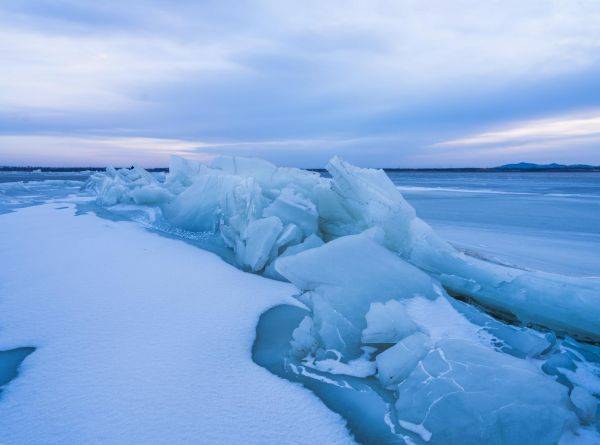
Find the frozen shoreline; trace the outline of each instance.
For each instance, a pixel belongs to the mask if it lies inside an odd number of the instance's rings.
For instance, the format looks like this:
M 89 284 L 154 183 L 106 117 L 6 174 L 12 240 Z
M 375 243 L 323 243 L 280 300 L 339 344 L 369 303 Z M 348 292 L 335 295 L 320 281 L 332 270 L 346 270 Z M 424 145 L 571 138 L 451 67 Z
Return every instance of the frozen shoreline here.
M 225 247 L 227 262 L 267 275 L 278 274 L 293 282 L 309 312 L 302 320 L 275 320 L 275 331 L 259 326 L 256 344 L 267 345 L 263 357 L 282 364 L 283 372 L 265 366 L 275 374 L 313 390 L 331 410 L 342 415 L 359 441 L 378 434 L 392 435 L 382 442 L 437 443 L 462 443 L 500 438 L 505 434 L 531 437 L 540 442 L 592 443 L 598 437 L 589 424 L 595 402 L 598 354 L 594 347 L 529 329 L 507 325 L 447 296 L 426 263 L 420 264 L 430 277 L 401 258 L 422 262 L 427 249 L 413 259 L 410 249 L 402 253 L 402 225 L 412 220 L 408 240 L 418 249 L 424 247 L 414 235 L 429 233 L 410 209 L 397 194 L 377 173 L 341 164 L 333 167 L 348 170 L 334 183 L 318 180 L 292 169 L 278 169 L 245 160 L 233 160 L 233 174 L 216 169 L 157 180 L 140 169 L 96 175 L 101 207 L 83 196 L 64 198 L 73 184 L 55 182 L 8 186 L 8 210 L 18 210 L 11 221 L 23 220 L 7 239 L 36 230 L 44 232 L 40 246 L 28 246 L 36 262 L 42 261 L 32 252 L 57 252 L 76 241 L 92 244 L 91 252 L 101 253 L 72 268 L 48 264 L 49 270 L 30 271 L 24 258 L 18 268 L 4 270 L 7 277 L 31 274 L 38 282 L 49 281 L 62 301 L 81 293 L 102 310 L 96 320 L 88 307 L 80 307 L 111 342 L 135 350 L 140 343 L 157 354 L 151 356 L 174 386 L 185 387 L 189 380 L 200 379 L 204 390 L 217 397 L 214 382 L 224 385 L 235 378 L 220 368 L 231 366 L 230 350 L 238 351 L 204 312 L 210 312 L 229 331 L 241 318 L 251 326 L 285 304 L 299 304 L 288 296 L 296 290 L 288 284 L 252 278 L 287 291 L 265 304 L 249 305 L 247 299 L 255 299 L 249 275 L 225 265 L 246 279 L 234 284 L 224 281 L 221 258 L 217 269 L 204 260 L 190 265 L 188 255 L 169 244 L 166 253 L 154 251 L 157 241 L 146 237 L 153 231 L 165 235 L 159 244 L 181 242 L 216 252 Z M 456 262 L 439 267 L 450 268 L 463 261 L 461 250 L 474 250 L 490 242 L 503 243 L 494 232 L 486 237 L 465 230 L 455 255 L 442 241 L 432 243 Z M 201 351 L 212 367 L 212 375 L 195 372 L 181 378 L 176 351 L 182 349 L 176 337 L 186 344 L 184 357 Z M 240 439 L 235 425 L 225 422 L 208 418 L 204 428 L 212 433 L 211 442 Z M 63 293 L 58 282 L 78 280 L 83 276 L 110 297 L 103 301 L 82 283 L 78 292 Z M 390 395 L 366 409 L 360 400 L 366 385 Z M 138 342 L 118 334 L 128 331 L 119 324 L 145 324 L 147 320 L 162 331 L 134 329 Z M 179 388 L 170 403 L 185 404 L 204 399 L 201 391 L 190 395 Z M 463 429 L 443 420 L 458 410 L 471 427 L 466 438 Z M 51 308 L 59 318 L 78 319 L 67 300 Z M 48 306 L 49 302 L 21 282 L 21 298 Z M 320 214 L 317 226 L 313 221 L 315 208 L 306 200 L 315 185 L 323 194 L 314 201 Z M 283 335 L 276 353 L 269 352 L 269 331 Z M 493 260 L 480 265 L 494 271 L 494 246 L 480 255 Z M 93 383 L 112 384 L 112 372 L 94 377 Z M 113 313 L 115 301 L 124 291 L 124 313 Z M 31 308 L 8 298 L 20 313 L 31 315 Z M 44 348 L 32 340 L 37 353 L 25 361 L 23 372 Z M 52 215 L 50 228 L 44 226 L 48 217 L 28 205 L 37 205 Z M 521 257 L 524 247 L 517 242 L 513 251 L 497 252 Z M 75 347 L 59 356 L 80 356 L 83 348 Z M 41 330 L 36 338 L 53 340 L 54 332 Z M 237 344 L 250 344 L 255 333 L 250 330 Z M 484 383 L 491 378 L 501 381 L 511 390 Z M 218 302 L 204 311 L 205 293 Z M 89 325 L 77 324 L 68 328 L 88 334 Z M 94 333 L 89 338 L 97 349 L 104 338 Z M 541 436 L 534 429 L 545 423 L 553 427 Z M 239 388 L 232 400 L 243 400 L 248 391 Z M 515 228 L 507 238 L 528 240 Z M 429 397 L 438 390 L 448 407 Z M 245 385 L 254 385 L 255 376 L 244 372 Z M 344 421 L 334 415 L 333 426 L 343 428 Z M 205 231 L 216 222 L 219 228 L 211 236 Z M 120 247 L 108 256 L 104 250 L 116 244 Z M 103 233 L 101 242 L 95 234 L 108 228 L 116 232 Z M 184 435 L 170 440 L 181 443 L 190 440 Z M 340 199 L 335 215 L 329 206 Z M 46 193 L 51 203 L 39 206 Z M 123 358 L 120 351 L 106 361 Z M 153 276 L 158 267 L 164 281 Z M 538 243 L 552 251 L 541 236 Z M 19 387 L 20 377 L 7 387 Z M 230 288 L 224 305 L 222 291 Z M 356 402 L 351 410 L 343 400 Z M 317 441 L 328 440 L 321 431 Z M 28 242 L 11 240 L 10 246 Z M 181 305 L 191 310 L 182 315 Z M 215 347 L 222 355 L 213 358 Z M 164 421 L 159 430 L 171 427 Z M 255 442 L 270 442 L 262 436 Z M 65 330 L 53 320 L 55 329 Z M 319 413 L 307 405 L 305 411 Z M 282 232 L 272 239 L 270 232 Z M 346 210 L 354 219 L 343 217 Z

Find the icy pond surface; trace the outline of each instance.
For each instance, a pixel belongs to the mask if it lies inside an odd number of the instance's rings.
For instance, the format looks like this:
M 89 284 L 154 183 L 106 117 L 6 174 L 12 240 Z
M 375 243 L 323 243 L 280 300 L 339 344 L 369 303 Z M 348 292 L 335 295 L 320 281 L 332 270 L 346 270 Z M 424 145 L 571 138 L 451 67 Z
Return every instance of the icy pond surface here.
M 489 273 L 497 280 L 522 279 L 521 286 L 559 298 L 555 287 L 546 287 L 544 273 L 560 274 L 560 286 L 572 286 L 585 299 L 593 293 L 594 280 L 582 286 L 579 277 L 600 277 L 600 173 L 418 173 L 390 172 L 389 177 L 418 215 L 451 245 L 445 254 L 458 259 L 462 255 L 482 261 L 481 269 L 430 262 L 430 254 L 404 248 L 398 237 L 389 245 L 378 231 L 339 231 L 340 223 L 326 236 L 301 214 L 296 215 L 300 234 L 289 234 L 286 242 L 294 254 L 282 254 L 280 264 L 269 269 L 276 259 L 254 254 L 269 241 L 260 234 L 283 230 L 272 224 L 274 216 L 285 221 L 281 208 L 291 201 L 310 213 L 310 206 L 297 197 L 307 195 L 302 177 L 286 201 L 267 191 L 263 216 L 264 225 L 239 228 L 239 221 L 227 220 L 228 227 L 241 232 L 228 238 L 206 229 L 201 211 L 188 212 L 192 201 L 183 202 L 179 208 L 164 203 L 187 192 L 185 181 L 163 192 L 164 176 L 146 179 L 133 203 L 119 197 L 114 203 L 96 203 L 90 190 L 82 190 L 87 176 L 56 175 L 44 178 L 0 174 L 0 214 L 53 199 L 59 208 L 62 200 L 75 196 L 79 215 L 90 212 L 112 220 L 135 220 L 160 235 L 179 239 L 216 253 L 229 263 L 271 277 L 290 280 L 299 290 L 298 298 L 307 308 L 276 306 L 261 315 L 252 352 L 253 361 L 279 377 L 301 384 L 319 397 L 328 408 L 344 417 L 352 434 L 359 443 L 498 443 L 598 443 L 597 398 L 600 394 L 600 349 L 590 337 L 598 327 L 590 317 L 585 331 L 572 333 L 588 338 L 588 342 L 572 339 L 570 329 L 579 327 L 577 319 L 554 314 L 529 321 L 531 308 L 518 309 L 505 317 L 506 298 L 520 292 L 517 286 L 500 295 L 500 307 L 493 287 L 479 289 L 472 283 Z M 25 355 L 5 350 L 0 353 L 0 371 L 13 376 Z M 447 296 L 437 280 L 453 295 L 465 296 L 466 303 Z M 313 242 L 315 232 L 327 242 Z M 397 248 L 402 260 L 388 252 Z M 340 270 L 328 269 L 339 260 Z M 224 187 L 223 181 L 210 187 Z
M 357 377 L 333 375 L 307 367 L 291 355 L 289 345 L 294 330 L 309 312 L 295 306 L 279 305 L 262 314 L 257 327 L 257 333 L 252 352 L 253 360 L 273 373 L 292 382 L 298 382 L 318 395 L 330 409 L 340 414 L 347 420 L 349 428 L 358 442 L 378 444 L 404 444 L 406 439 L 394 433 L 396 420 L 392 408 L 393 401 L 392 394 L 378 387 L 375 379 L 362 379 Z

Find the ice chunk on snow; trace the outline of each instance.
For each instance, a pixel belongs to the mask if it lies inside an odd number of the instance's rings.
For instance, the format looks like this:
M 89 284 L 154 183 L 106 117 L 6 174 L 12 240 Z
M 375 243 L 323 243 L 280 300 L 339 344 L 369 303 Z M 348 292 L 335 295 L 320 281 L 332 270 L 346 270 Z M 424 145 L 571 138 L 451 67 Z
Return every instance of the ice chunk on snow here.
M 406 378 L 417 365 L 421 359 L 425 356 L 431 347 L 429 337 L 423 333 L 417 332 L 407 337 L 392 347 L 379 354 L 376 359 L 379 380 L 384 387 L 389 388 Z
M 315 188 L 325 181 L 318 173 L 306 171 L 296 168 L 278 167 L 264 160 L 256 158 L 249 158 L 230 156 L 219 156 L 212 161 L 210 165 L 212 169 L 228 174 L 246 178 L 251 177 L 258 183 L 265 193 L 270 199 L 274 199 L 284 187 L 291 187 L 300 192 L 309 199 L 313 198 Z
M 362 331 L 362 342 L 366 344 L 377 343 L 387 343 L 394 344 L 416 331 L 417 327 L 407 313 L 403 305 L 395 300 L 390 300 L 385 303 L 372 303 L 366 316 L 367 328 Z
M 172 198 L 171 193 L 163 188 L 152 174 L 140 167 L 135 167 L 131 169 L 118 169 L 108 166 L 105 173 L 96 173 L 91 176 L 85 186 L 86 189 L 94 192 L 97 196 L 97 202 L 103 206 L 112 206 L 121 203 L 129 204 L 130 203 L 155 205 L 166 201 Z
M 166 189 L 156 184 L 151 184 L 146 186 L 131 190 L 130 195 L 135 204 L 142 205 L 152 205 L 161 204 L 170 201 L 174 196 Z
M 386 244 L 393 250 L 403 252 L 410 248 L 412 234 L 411 223 L 416 217 L 415 211 L 404 199 L 397 189 L 382 170 L 364 169 L 353 166 L 343 161 L 339 157 L 335 157 L 329 161 L 327 168 L 333 179 L 332 188 L 341 199 L 341 205 L 351 217 L 356 231 L 360 231 L 373 227 L 379 227 L 383 230 L 386 240 Z
M 192 184 L 196 176 L 200 173 L 203 168 L 202 164 L 196 161 L 186 159 L 174 155 L 170 157 L 169 170 L 169 174 L 167 175 L 165 183 L 166 187 L 176 193 L 180 193 L 184 189 Z
M 281 256 L 287 256 L 296 254 L 302 252 L 306 250 L 311 249 L 322 246 L 324 243 L 318 236 L 314 235 L 310 235 L 301 243 L 288 247 Z
M 242 232 L 249 222 L 259 217 L 264 204 L 262 198 L 260 189 L 254 181 L 227 175 L 204 174 L 197 177 L 192 185 L 180 194 L 174 201 L 163 207 L 163 211 L 168 221 L 175 226 L 194 231 L 211 231 L 222 225 L 226 226 L 227 231 L 222 230 L 222 235 L 234 245 L 236 237 Z M 231 239 L 226 236 L 231 234 Z

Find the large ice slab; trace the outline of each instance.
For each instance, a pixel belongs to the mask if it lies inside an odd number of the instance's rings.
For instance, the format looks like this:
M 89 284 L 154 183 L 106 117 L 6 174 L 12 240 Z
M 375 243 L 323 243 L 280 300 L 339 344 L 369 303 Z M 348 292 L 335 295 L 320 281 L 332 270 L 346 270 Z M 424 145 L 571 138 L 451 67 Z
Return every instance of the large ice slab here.
M 404 261 L 380 244 L 382 233 L 380 229 L 371 229 L 361 234 L 342 237 L 318 247 L 290 256 L 279 258 L 275 266 L 278 272 L 303 291 L 310 291 L 310 304 L 314 313 L 315 327 L 320 336 L 325 349 L 333 349 L 350 356 L 359 353 L 364 329 L 369 336 L 366 317 L 367 313 L 373 314 L 371 308 L 373 303 L 386 302 L 391 299 L 403 299 L 418 295 L 433 299 L 438 298 L 440 290 L 429 276 Z M 374 321 L 371 316 L 371 331 L 374 325 L 387 323 L 387 319 Z
M 439 341 L 436 345 L 407 378 L 396 387 L 398 396 L 395 406 L 400 423 L 406 428 L 418 432 L 431 444 L 449 445 L 488 444 L 518 445 L 526 443 L 535 444 L 557 444 L 566 429 L 576 426 L 577 420 L 570 408 L 567 389 L 543 375 L 529 363 L 504 354 L 497 353 L 472 342 L 454 339 Z

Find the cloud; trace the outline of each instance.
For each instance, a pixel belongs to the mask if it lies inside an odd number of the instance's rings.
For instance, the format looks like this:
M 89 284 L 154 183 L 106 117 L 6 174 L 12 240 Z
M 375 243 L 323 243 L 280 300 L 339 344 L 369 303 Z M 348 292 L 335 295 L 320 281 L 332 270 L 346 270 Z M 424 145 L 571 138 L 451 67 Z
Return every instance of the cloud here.
M 431 145 L 421 153 L 421 160 L 427 157 L 454 163 L 458 160 L 468 159 L 474 165 L 497 163 L 501 161 L 512 162 L 516 160 L 525 160 L 537 162 L 563 162 L 567 163 L 582 162 L 597 164 L 600 160 L 600 111 L 590 110 L 585 114 L 556 116 L 551 118 L 514 122 L 503 127 L 468 135 L 460 138 L 443 141 Z M 573 158 L 573 153 L 577 153 L 577 159 Z
M 228 2 L 145 1 L 113 2 L 32 0 L 0 3 L 0 133 L 23 136 L 57 134 L 72 137 L 139 137 L 204 141 L 235 153 L 257 154 L 297 163 L 317 165 L 333 151 L 372 165 L 416 162 L 429 152 L 427 147 L 440 141 L 461 140 L 516 120 L 542 119 L 549 114 L 568 113 L 600 105 L 600 26 L 600 4 L 593 1 L 566 2 L 528 1 L 478 2 L 469 0 L 316 2 L 258 1 Z M 134 154 L 126 149 L 122 156 Z
M 563 117 L 525 122 L 514 124 L 508 128 L 500 130 L 481 133 L 458 139 L 433 144 L 440 147 L 512 144 L 532 141 L 569 140 L 575 138 L 581 139 L 587 137 L 597 139 L 600 135 L 600 115 L 596 112 L 593 116 L 579 117 Z
M 134 163 L 147 167 L 162 167 L 167 165 L 170 155 L 180 155 L 200 160 L 211 159 L 214 155 L 200 153 L 198 149 L 204 145 L 200 142 L 183 140 L 135 137 L 90 137 L 50 135 L 0 135 L 0 165 L 71 166 L 86 166 L 127 165 Z M 82 163 L 82 159 L 88 161 Z

